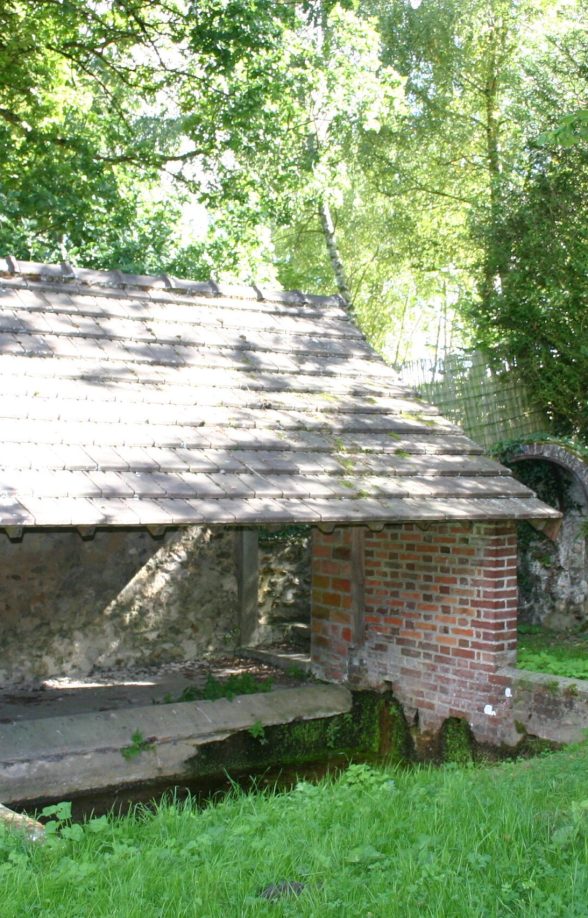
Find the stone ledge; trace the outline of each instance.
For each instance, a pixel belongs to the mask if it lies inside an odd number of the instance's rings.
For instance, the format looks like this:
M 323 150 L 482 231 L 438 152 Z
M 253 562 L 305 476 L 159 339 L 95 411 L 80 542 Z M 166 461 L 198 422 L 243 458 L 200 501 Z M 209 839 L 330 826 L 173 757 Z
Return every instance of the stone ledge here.
M 526 734 L 561 744 L 578 742 L 585 739 L 588 729 L 588 681 L 529 671 L 506 666 L 499 674 L 511 680 L 512 690 L 512 703 L 511 714 L 517 730 L 522 737 Z
M 261 694 L 237 696 L 233 701 L 190 702 L 36 720 L 0 726 L 0 799 L 6 804 L 52 798 L 69 799 L 89 791 L 192 778 L 200 747 L 221 741 L 233 734 L 249 730 L 256 725 L 267 727 L 346 714 L 352 710 L 352 696 L 348 690 L 340 686 L 316 685 Z M 132 745 L 132 735 L 140 734 L 145 744 L 130 758 L 125 758 L 120 751 Z

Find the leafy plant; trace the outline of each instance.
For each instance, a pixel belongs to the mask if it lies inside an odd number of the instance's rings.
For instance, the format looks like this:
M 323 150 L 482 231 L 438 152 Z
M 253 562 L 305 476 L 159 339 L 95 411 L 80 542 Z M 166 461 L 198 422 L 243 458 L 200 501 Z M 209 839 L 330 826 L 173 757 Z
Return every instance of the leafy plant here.
M 266 745 L 268 741 L 265 736 L 265 728 L 262 722 L 258 718 L 254 723 L 248 730 L 249 735 L 258 740 L 261 745 Z
M 140 755 L 144 752 L 153 750 L 155 747 L 154 738 L 145 739 L 141 731 L 135 730 L 132 735 L 130 745 L 120 748 L 121 755 L 129 762 Z
M 519 636 L 517 658 L 518 668 L 564 677 L 582 680 L 588 679 L 588 635 L 582 630 L 567 632 L 553 632 L 536 625 L 521 624 L 518 628 Z M 565 690 L 567 695 L 577 694 L 577 687 Z
M 265 693 L 271 691 L 273 684 L 273 679 L 259 680 L 249 673 L 233 674 L 223 681 L 209 674 L 203 689 L 194 685 L 186 686 L 177 696 L 166 692 L 161 700 L 153 700 L 153 704 L 167 704 L 189 702 L 200 700 L 214 701 L 223 698 L 231 700 L 238 695 Z
M 288 678 L 298 680 L 308 680 L 310 676 L 309 672 L 298 665 L 294 664 L 289 666 L 285 671 Z
M 517 664 L 519 668 L 542 673 L 548 673 L 564 677 L 584 680 L 588 679 L 588 657 L 568 657 L 561 659 L 546 651 L 519 650 Z

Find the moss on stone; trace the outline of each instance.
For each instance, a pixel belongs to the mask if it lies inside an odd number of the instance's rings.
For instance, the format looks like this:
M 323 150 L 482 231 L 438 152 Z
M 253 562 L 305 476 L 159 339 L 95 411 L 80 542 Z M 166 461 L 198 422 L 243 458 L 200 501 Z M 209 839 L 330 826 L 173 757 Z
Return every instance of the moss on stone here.
M 413 738 L 402 707 L 396 700 L 392 699 L 387 703 L 385 723 L 387 728 L 386 759 L 392 764 L 404 764 L 415 759 L 415 750 Z
M 247 729 L 235 734 L 222 741 L 210 743 L 201 747 L 190 763 L 193 778 L 225 773 L 257 772 L 269 767 L 299 765 L 336 757 L 362 757 L 378 755 L 387 750 L 382 746 L 387 745 L 386 710 L 390 703 L 389 697 L 373 692 L 356 692 L 353 696 L 352 711 L 344 714 L 265 727 L 262 737 L 254 736 Z
M 474 760 L 474 748 L 475 742 L 469 725 L 465 719 L 456 717 L 450 717 L 445 720 L 441 728 L 439 736 L 440 754 L 442 762 L 462 765 L 471 764 Z

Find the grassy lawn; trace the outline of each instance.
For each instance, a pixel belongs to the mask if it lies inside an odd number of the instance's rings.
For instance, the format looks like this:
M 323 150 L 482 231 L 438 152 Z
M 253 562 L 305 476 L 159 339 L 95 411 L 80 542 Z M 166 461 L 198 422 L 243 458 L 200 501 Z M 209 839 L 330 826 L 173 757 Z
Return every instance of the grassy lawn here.
M 492 916 L 586 916 L 588 912 L 588 746 L 537 758 L 488 768 L 399 770 L 352 766 L 343 776 L 314 785 L 302 782 L 286 794 L 235 794 L 199 811 L 190 804 L 160 806 L 156 812 L 141 810 L 124 819 L 97 818 L 82 825 L 53 818 L 53 832 L 45 845 L 34 847 L 5 832 L 0 838 L 0 912 L 4 918 L 47 916 L 127 918 L 269 916 L 361 918 Z M 260 897 L 263 890 L 281 891 L 284 880 L 300 884 L 296 892 L 272 900 Z
M 517 664 L 519 668 L 578 679 L 588 679 L 588 632 L 550 632 L 535 626 L 520 626 L 518 637 L 518 645 Z

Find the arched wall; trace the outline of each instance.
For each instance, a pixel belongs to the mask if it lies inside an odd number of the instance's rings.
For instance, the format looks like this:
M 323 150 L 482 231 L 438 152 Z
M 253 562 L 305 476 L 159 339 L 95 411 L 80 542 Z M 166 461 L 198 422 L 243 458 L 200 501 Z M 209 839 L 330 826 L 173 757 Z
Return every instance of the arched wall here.
M 588 464 L 572 451 L 558 444 L 545 442 L 522 443 L 516 447 L 516 451 L 509 452 L 505 458 L 509 465 L 527 460 L 541 460 L 548 461 L 565 469 L 575 477 L 584 492 L 586 502 L 588 506 Z
M 588 519 L 588 464 L 570 449 L 555 443 L 537 441 L 520 444 L 502 458 L 515 471 L 525 463 L 537 462 L 548 463 L 564 471 L 559 497 L 563 518 L 561 529 L 553 542 L 529 530 L 524 534 L 519 530 L 519 559 L 520 621 L 524 623 L 539 624 L 554 630 L 565 630 L 585 627 L 588 623 L 588 552 L 586 542 L 586 523 Z M 551 502 L 546 494 L 539 494 L 545 501 Z M 533 486 L 527 478 L 526 483 Z

